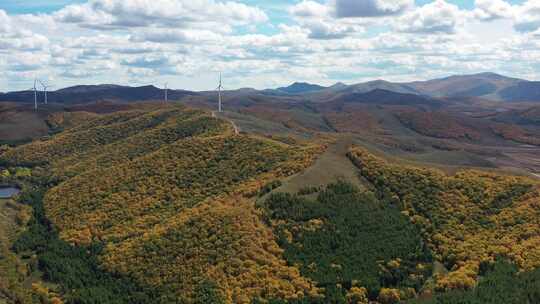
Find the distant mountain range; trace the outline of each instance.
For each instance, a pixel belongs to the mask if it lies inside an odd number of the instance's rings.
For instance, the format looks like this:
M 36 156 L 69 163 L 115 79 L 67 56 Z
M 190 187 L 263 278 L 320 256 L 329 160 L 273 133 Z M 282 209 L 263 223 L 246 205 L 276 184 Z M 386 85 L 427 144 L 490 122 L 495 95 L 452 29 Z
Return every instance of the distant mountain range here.
M 481 74 L 449 76 L 445 78 L 405 83 L 398 83 L 379 80 L 350 85 L 339 83 L 329 87 L 297 81 L 290 86 L 264 90 L 244 89 L 229 91 L 230 95 L 236 98 L 267 98 L 271 97 L 305 101 L 322 102 L 337 100 L 345 98 L 364 98 L 363 94 L 375 91 L 373 95 L 383 98 L 384 92 L 406 94 L 410 100 L 411 95 L 423 96 L 423 98 L 469 98 L 474 97 L 494 101 L 517 102 L 540 102 L 540 82 L 507 77 L 493 73 L 479 73 Z M 164 99 L 164 90 L 153 86 L 131 87 L 106 84 L 108 85 L 99 85 L 77 86 L 54 91 L 48 93 L 49 102 L 69 104 L 85 103 L 97 101 L 118 101 L 122 102 L 160 100 Z M 27 91 L 0 93 L 0 101 L 23 102 L 33 102 L 33 91 Z M 199 96 L 203 99 L 209 100 L 213 98 L 213 92 L 196 92 L 181 90 L 169 90 L 169 100 L 182 100 L 187 97 Z M 44 99 L 41 91 L 39 99 Z
M 511 93 L 503 93 L 506 91 L 518 87 L 524 83 L 533 83 L 528 81 L 514 78 L 507 77 L 493 73 L 481 73 L 479 74 L 456 76 L 420 82 L 414 82 L 407 84 L 421 93 L 435 97 L 478 97 L 491 100 L 504 101 L 540 101 L 536 96 L 529 96 L 525 95 L 521 96 Z
M 48 101 L 51 103 L 74 104 L 101 101 L 118 101 L 123 102 L 138 101 L 163 100 L 165 91 L 154 86 L 148 86 L 134 87 L 105 84 L 103 85 L 81 85 L 62 89 L 55 91 L 48 92 Z M 34 98 L 34 91 L 24 91 L 12 92 L 0 94 L 0 101 L 21 102 L 31 102 Z M 198 93 L 180 90 L 169 90 L 168 95 L 171 100 L 179 100 L 186 96 L 198 95 Z M 44 97 L 44 93 L 40 91 L 38 97 L 41 103 Z
M 373 81 L 351 85 L 340 84 L 329 87 L 322 87 L 317 85 L 306 83 L 295 83 L 288 87 L 276 89 L 279 91 L 293 94 L 322 93 L 332 91 L 335 93 L 345 94 L 366 93 L 375 90 L 383 90 L 397 93 L 421 95 L 432 97 L 476 97 L 494 101 L 506 101 L 510 102 L 525 101 L 540 102 L 540 82 L 529 81 L 515 78 L 508 77 L 493 73 L 482 73 L 470 75 L 459 75 L 425 81 L 420 81 L 405 83 L 397 83 L 380 80 Z

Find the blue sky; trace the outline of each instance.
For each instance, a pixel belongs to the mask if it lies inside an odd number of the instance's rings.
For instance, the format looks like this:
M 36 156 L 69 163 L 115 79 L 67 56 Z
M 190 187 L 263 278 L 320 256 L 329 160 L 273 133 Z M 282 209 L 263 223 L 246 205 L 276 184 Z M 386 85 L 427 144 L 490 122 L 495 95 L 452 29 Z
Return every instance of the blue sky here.
M 394 81 L 405 81 L 489 71 L 530 79 L 540 79 L 540 0 L 275 0 L 90 0 L 0 0 L 0 68 L 5 72 L 0 75 L 0 91 L 27 88 L 35 77 L 62 87 L 82 83 L 113 83 L 139 85 L 168 83 L 177 88 L 204 90 L 213 88 L 217 73 L 224 72 L 228 88 L 245 87 L 265 88 L 281 86 L 294 81 L 306 81 L 329 85 L 338 81 L 352 83 L 381 78 Z
M 41 0 L 2 0 L 0 4 L 0 8 L 6 11 L 11 14 L 43 13 L 46 13 L 61 9 L 63 7 L 70 4 L 82 3 L 86 1 L 82 0 L 49 0 L 45 1 Z
M 85 0 L 3 0 L 0 4 L 0 8 L 10 13 L 16 14 L 25 13 L 45 13 L 57 10 L 67 5 L 81 3 L 85 2 Z M 284 7 L 293 3 L 297 3 L 301 1 L 273 0 L 244 0 L 239 2 L 262 7 Z M 470 0 L 450 0 L 449 2 L 457 5 L 462 8 L 470 9 L 474 7 L 474 1 Z M 416 5 L 423 5 L 432 2 L 432 0 L 415 0 Z M 510 0 L 506 2 L 514 4 L 521 4 L 526 0 Z

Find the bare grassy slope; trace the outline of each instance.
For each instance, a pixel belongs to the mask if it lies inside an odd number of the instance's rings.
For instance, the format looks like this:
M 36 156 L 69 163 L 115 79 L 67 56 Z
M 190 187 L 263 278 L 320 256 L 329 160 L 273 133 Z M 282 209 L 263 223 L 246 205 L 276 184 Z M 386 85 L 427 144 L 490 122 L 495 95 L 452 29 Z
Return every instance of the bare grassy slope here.
M 354 141 L 352 137 L 344 136 L 337 139 L 336 143 L 331 143 L 327 149 L 316 161 L 313 165 L 302 172 L 286 180 L 281 187 L 277 188 L 276 192 L 296 193 L 302 189 L 309 187 L 322 187 L 340 180 L 344 180 L 360 188 L 364 188 L 359 176 L 359 171 L 346 156 L 349 149 Z

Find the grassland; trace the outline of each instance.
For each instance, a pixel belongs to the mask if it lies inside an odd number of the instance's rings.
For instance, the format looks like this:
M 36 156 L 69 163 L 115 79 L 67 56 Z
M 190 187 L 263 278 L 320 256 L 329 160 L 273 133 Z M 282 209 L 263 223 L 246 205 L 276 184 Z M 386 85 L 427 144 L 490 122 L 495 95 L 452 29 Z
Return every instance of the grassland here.
M 30 111 L 20 109 L 14 106 L 0 105 L 0 144 L 10 144 L 28 142 L 35 138 L 39 138 L 48 134 L 49 129 L 46 123 L 44 115 Z
M 341 136 L 329 141 L 327 150 L 319 157 L 318 157 L 314 164 L 302 172 L 283 181 L 283 185 L 274 190 L 275 192 L 296 193 L 306 188 L 312 187 L 319 188 L 323 188 L 327 185 L 340 181 L 346 181 L 361 189 L 365 189 L 365 185 L 361 182 L 359 171 L 346 156 L 348 150 L 354 141 L 350 136 Z

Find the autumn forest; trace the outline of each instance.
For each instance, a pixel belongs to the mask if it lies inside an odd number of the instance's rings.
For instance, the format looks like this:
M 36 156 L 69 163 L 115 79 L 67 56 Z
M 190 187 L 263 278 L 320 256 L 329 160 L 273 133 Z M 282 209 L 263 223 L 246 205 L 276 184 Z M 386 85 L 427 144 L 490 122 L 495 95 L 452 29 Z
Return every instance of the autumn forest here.
M 0 268 L 8 274 L 0 279 L 0 293 L 15 303 L 304 303 L 385 304 L 540 303 L 540 184 L 527 176 L 471 167 L 451 170 L 398 159 L 344 135 L 370 129 L 384 135 L 380 120 L 357 107 L 347 113 L 327 111 L 325 118 L 336 133 L 313 131 L 313 126 L 296 124 L 294 113 L 264 112 L 278 117 L 296 131 L 286 135 L 237 132 L 228 117 L 217 117 L 207 110 L 172 104 L 144 103 L 109 113 L 70 111 L 48 116 L 49 135 L 26 144 L 8 144 L 0 149 L 0 185 L 14 185 L 23 191 L 7 204 L 15 218 L 14 229 L 0 253 Z M 473 141 L 480 136 L 473 128 L 454 123 L 446 114 L 416 112 L 404 109 L 394 119 L 413 129 L 429 130 L 429 136 Z M 310 170 L 332 171 L 331 166 L 345 166 L 357 176 L 325 180 L 324 174 L 316 173 L 319 184 L 311 183 Z M 527 143 L 534 141 L 526 132 L 494 124 L 492 132 Z M 445 124 L 447 128 L 426 128 L 425 124 Z M 345 151 L 335 150 L 336 143 L 347 143 Z M 298 136 L 308 129 L 310 136 Z

